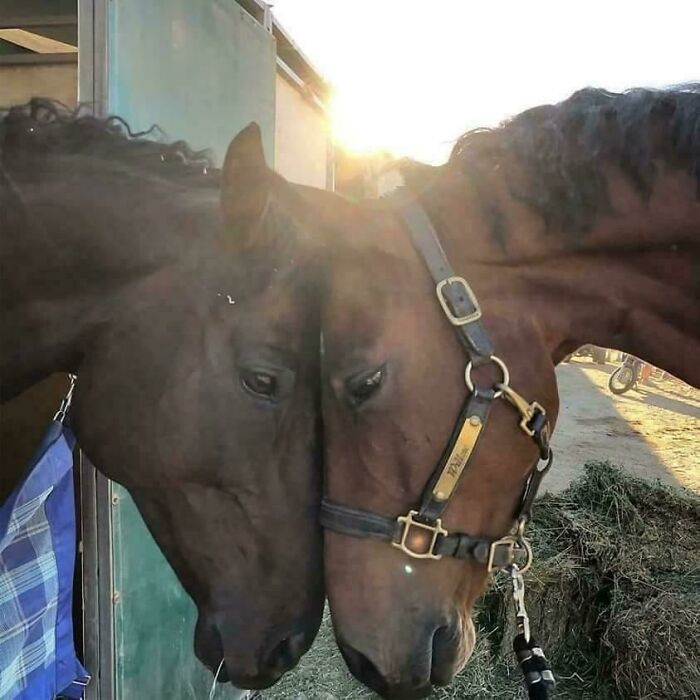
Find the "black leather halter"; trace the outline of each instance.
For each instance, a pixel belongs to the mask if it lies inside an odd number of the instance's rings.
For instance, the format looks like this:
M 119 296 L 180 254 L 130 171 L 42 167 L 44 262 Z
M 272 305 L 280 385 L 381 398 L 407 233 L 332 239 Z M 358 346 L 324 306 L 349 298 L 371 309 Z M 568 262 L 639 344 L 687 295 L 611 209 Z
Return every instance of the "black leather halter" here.
M 436 284 L 437 298 L 448 320 L 455 329 L 468 357 L 464 380 L 470 392 L 461 410 L 449 441 L 425 489 L 418 509 L 394 518 L 346 506 L 324 498 L 321 508 L 322 527 L 347 535 L 385 540 L 411 557 L 421 559 L 439 559 L 445 556 L 473 560 L 493 571 L 508 567 L 519 561 L 519 572 L 525 571 L 531 562 L 531 551 L 523 531 L 542 479 L 551 465 L 553 457 L 549 443 L 550 427 L 545 411 L 537 402 L 529 403 L 508 385 L 510 380 L 507 365 L 494 354 L 491 341 L 481 321 L 482 312 L 475 294 L 465 279 L 456 275 L 450 266 L 433 225 L 423 208 L 415 202 L 401 206 L 400 214 L 409 229 L 414 245 L 422 256 Z M 449 532 L 442 526 L 442 517 L 483 433 L 493 401 L 501 396 L 520 413 L 520 427 L 538 445 L 539 459 L 528 479 L 517 511 L 514 515 L 515 525 L 509 534 L 499 539 Z M 497 365 L 503 378 L 492 387 L 475 386 L 471 378 L 472 369 L 490 363 Z

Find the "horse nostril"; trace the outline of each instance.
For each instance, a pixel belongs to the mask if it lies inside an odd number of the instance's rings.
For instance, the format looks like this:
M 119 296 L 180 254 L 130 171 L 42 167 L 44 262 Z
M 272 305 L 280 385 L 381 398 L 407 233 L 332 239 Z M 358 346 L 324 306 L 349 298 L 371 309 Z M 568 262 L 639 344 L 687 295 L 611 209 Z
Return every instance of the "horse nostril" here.
M 454 650 L 455 634 L 454 629 L 447 625 L 438 628 L 433 635 L 432 644 L 432 663 L 431 680 L 433 684 L 440 686 L 448 685 L 452 681 L 453 673 Z
M 354 676 L 370 688 L 379 694 L 383 694 L 387 685 L 385 680 L 372 661 L 368 659 L 365 655 L 338 639 L 338 646 L 350 670 Z
M 308 637 L 304 632 L 290 636 L 287 641 L 287 651 L 290 658 L 293 659 L 293 664 L 296 664 L 306 651 L 309 645 L 308 642 Z
M 410 664 L 404 679 L 387 679 L 367 656 L 347 644 L 337 640 L 341 652 L 351 672 L 363 683 L 380 695 L 388 700 L 417 700 L 427 697 L 431 691 L 431 684 L 421 677 L 420 673 L 416 674 L 416 667 Z
M 197 623 L 195 634 L 195 652 L 200 659 L 210 670 L 215 676 L 218 670 L 217 681 L 223 683 L 229 682 L 229 673 L 224 658 L 224 647 L 222 638 L 218 628 L 214 625 L 205 623 L 201 617 Z
M 268 655 L 267 663 L 270 669 L 283 673 L 294 667 L 298 662 L 307 649 L 308 646 L 306 634 L 302 632 L 291 636 L 284 639 L 275 646 Z

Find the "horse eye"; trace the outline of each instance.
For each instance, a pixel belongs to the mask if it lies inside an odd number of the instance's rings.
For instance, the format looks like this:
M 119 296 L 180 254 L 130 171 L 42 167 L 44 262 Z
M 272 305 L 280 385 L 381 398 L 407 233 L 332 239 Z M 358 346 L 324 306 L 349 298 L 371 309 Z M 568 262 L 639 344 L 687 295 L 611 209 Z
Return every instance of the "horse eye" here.
M 241 372 L 241 381 L 243 385 L 249 392 L 267 399 L 275 398 L 277 393 L 278 385 L 276 376 L 268 372 L 260 370 L 255 370 L 243 369 Z
M 358 405 L 368 400 L 371 396 L 375 394 L 382 384 L 385 373 L 384 367 L 362 372 L 346 380 L 346 391 L 353 404 Z

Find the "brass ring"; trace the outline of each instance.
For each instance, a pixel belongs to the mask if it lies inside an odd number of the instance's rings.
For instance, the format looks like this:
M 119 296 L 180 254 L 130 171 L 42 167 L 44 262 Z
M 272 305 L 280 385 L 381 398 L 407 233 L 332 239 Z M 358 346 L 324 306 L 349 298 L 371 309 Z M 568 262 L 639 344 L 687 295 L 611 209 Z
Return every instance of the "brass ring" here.
M 502 380 L 496 383 L 507 387 L 509 384 L 510 376 L 508 368 L 504 361 L 495 355 L 491 355 L 490 360 L 499 367 L 502 373 Z M 473 393 L 475 389 L 471 376 L 473 365 L 472 361 L 469 361 L 466 366 L 464 376 L 466 385 L 470 392 Z M 496 390 L 494 397 L 497 398 L 503 394 L 503 390 Z
M 518 541 L 517 547 L 520 551 L 524 551 L 526 557 L 524 565 L 518 567 L 521 574 L 523 574 L 529 570 L 533 562 L 534 556 L 532 548 L 529 542 L 526 538 L 520 538 Z

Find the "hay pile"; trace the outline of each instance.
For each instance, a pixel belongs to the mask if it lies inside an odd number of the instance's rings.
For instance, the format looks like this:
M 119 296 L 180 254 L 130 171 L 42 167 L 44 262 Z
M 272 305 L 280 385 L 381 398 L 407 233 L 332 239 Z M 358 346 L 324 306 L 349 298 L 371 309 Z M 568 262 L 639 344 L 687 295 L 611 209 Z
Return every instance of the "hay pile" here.
M 526 577 L 526 600 L 534 634 L 544 648 L 558 680 L 556 700 L 614 700 L 631 697 L 640 700 L 700 698 L 700 500 L 692 494 L 635 479 L 606 463 L 587 464 L 584 476 L 559 495 L 546 495 L 539 500 L 529 532 L 535 547 L 535 563 Z M 474 654 L 464 672 L 447 688 L 436 690 L 433 697 L 442 700 L 514 700 L 522 697 L 520 670 L 515 666 L 510 647 L 514 634 L 509 585 L 505 576 L 500 576 L 477 610 L 478 640 Z M 295 671 L 261 697 L 271 699 L 339 700 L 375 697 L 350 677 L 336 649 L 329 628 L 325 627 L 311 651 Z
M 700 500 L 691 494 L 638 480 L 605 463 L 594 463 L 587 465 L 584 476 L 558 496 L 547 495 L 539 501 L 530 531 L 536 551 L 535 564 L 527 577 L 527 600 L 534 633 L 545 650 L 560 680 L 557 698 L 700 698 Z M 479 615 L 481 626 L 491 633 L 495 658 L 507 660 L 514 627 L 503 580 L 486 597 Z

